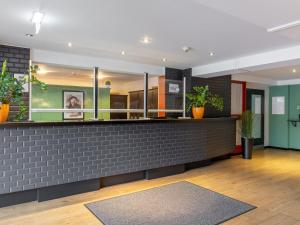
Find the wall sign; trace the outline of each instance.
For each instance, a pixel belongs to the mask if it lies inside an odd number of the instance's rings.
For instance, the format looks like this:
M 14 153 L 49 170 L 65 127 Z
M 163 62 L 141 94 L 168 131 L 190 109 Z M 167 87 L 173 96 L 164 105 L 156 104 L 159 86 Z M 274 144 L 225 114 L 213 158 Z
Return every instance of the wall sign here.
M 284 115 L 285 113 L 285 97 L 283 96 L 279 96 L 275 97 L 272 97 L 272 114 L 275 115 Z
M 28 75 L 20 74 L 14 74 L 14 78 L 18 79 L 16 80 L 21 80 L 22 79 L 26 76 Z M 23 92 L 28 92 L 29 90 L 29 83 L 28 82 L 24 84 L 23 87 Z
M 174 93 L 178 94 L 180 91 L 179 84 L 171 83 L 169 83 L 169 93 Z

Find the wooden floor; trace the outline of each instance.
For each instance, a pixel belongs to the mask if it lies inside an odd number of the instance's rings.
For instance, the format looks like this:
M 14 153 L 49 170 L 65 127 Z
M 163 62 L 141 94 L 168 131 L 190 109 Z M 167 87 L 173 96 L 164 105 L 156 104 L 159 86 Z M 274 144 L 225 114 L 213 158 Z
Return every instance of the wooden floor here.
M 276 225 L 300 225 L 300 152 L 269 149 L 270 150 L 256 150 L 253 160 L 247 161 L 235 156 L 231 159 L 218 162 L 210 166 L 189 171 L 183 174 L 147 181 L 146 180 L 105 188 L 98 191 L 59 199 L 41 203 L 34 202 L 0 209 L 0 224 L 11 225 L 25 225 L 29 224 L 44 225 L 53 225 L 57 224 L 62 225 L 69 224 L 92 225 L 101 224 L 84 206 L 85 203 L 109 198 L 159 186 L 170 183 L 185 180 L 223 194 L 254 205 L 258 207 L 254 210 L 233 219 L 225 223 L 227 225 L 247 224 Z

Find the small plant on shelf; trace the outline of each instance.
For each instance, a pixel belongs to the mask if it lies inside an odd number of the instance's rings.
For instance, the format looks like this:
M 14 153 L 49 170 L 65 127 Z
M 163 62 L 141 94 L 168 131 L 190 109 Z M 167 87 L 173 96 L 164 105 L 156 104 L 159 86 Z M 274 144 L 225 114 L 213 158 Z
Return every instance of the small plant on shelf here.
M 18 105 L 19 109 L 15 119 L 17 121 L 26 120 L 27 108 L 23 100 L 24 94 L 23 85 L 30 83 L 38 85 L 42 90 L 46 90 L 48 85 L 40 81 L 36 78 L 36 74 L 39 69 L 37 65 L 30 67 L 31 77 L 29 75 L 25 75 L 21 78 L 17 79 L 7 71 L 7 63 L 5 60 L 2 65 L 2 69 L 0 75 L 0 122 L 6 122 L 8 118 L 10 106 L 12 104 Z
M 210 91 L 208 86 L 207 85 L 205 86 L 194 86 L 193 89 L 193 93 L 188 93 L 187 96 L 188 101 L 187 108 L 188 111 L 192 110 L 193 117 L 196 119 L 202 119 L 204 114 L 206 104 L 207 105 L 209 105 L 216 109 L 223 112 L 224 104 L 223 98 L 219 97 L 218 95 L 214 94 Z

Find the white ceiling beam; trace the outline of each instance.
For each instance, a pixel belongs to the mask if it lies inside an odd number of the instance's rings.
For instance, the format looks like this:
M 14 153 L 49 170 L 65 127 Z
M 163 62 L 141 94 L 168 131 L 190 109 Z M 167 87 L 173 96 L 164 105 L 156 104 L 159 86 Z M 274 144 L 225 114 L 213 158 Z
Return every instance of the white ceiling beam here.
M 211 77 L 224 75 L 229 74 L 234 74 L 241 73 L 241 70 L 250 71 L 255 71 L 265 69 L 277 68 L 279 67 L 298 64 L 300 63 L 300 45 L 292 47 L 276 50 L 247 56 L 218 62 L 206 65 L 200 65 L 193 68 L 192 72 L 193 76 Z
M 300 79 L 290 79 L 288 80 L 281 80 L 277 81 L 277 85 L 279 86 L 284 85 L 295 85 L 300 84 Z
M 58 65 L 65 66 L 69 66 L 83 68 L 88 68 L 99 67 L 100 69 L 107 70 L 113 72 L 121 72 L 131 74 L 139 74 L 143 75 L 145 71 L 151 75 L 163 75 L 165 72 L 165 67 L 144 64 L 134 63 L 126 61 L 117 60 L 105 58 L 100 58 L 92 57 L 81 55 L 77 55 L 57 52 L 41 50 L 37 49 L 31 49 L 31 61 L 38 63 L 45 63 Z
M 242 81 L 251 83 L 255 83 L 268 85 L 272 86 L 273 85 L 278 85 L 277 81 L 270 79 L 262 78 L 255 76 L 249 75 L 251 74 L 247 75 L 243 74 L 244 75 L 236 74 L 234 75 L 232 75 L 232 80 Z

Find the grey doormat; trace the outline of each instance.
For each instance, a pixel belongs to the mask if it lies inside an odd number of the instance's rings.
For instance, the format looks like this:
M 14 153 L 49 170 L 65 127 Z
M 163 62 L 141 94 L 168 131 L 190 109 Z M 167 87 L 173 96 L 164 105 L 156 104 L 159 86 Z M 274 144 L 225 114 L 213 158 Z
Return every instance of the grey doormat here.
M 206 189 L 188 182 L 180 182 L 122 196 L 87 204 L 86 206 L 104 225 L 212 225 L 219 224 L 244 213 L 248 212 L 256 207 Z

